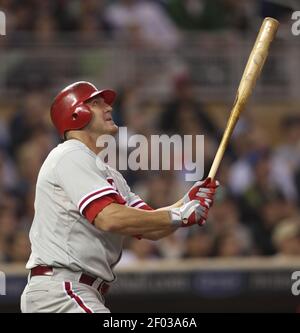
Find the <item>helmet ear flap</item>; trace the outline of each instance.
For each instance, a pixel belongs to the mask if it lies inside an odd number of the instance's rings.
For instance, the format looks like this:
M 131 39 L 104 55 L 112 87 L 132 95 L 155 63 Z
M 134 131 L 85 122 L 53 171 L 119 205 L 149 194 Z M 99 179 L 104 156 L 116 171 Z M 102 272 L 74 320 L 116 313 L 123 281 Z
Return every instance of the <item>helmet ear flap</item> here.
M 87 105 L 86 105 L 82 103 L 80 105 L 76 106 L 72 113 L 72 121 L 75 126 L 79 128 L 81 128 L 88 124 L 92 118 L 92 113 Z

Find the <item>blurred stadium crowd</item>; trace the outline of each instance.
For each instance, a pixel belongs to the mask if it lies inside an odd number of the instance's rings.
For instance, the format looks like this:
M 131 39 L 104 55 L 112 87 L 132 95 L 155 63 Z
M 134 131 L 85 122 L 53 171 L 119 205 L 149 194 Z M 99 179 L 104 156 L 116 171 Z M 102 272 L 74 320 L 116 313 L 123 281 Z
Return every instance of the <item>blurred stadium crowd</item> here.
M 300 255 L 300 115 L 298 110 L 284 110 L 276 127 L 271 133 L 251 116 L 251 110 L 240 120 L 218 176 L 221 186 L 205 227 L 197 227 L 181 230 L 172 236 L 157 242 L 150 242 L 133 238 L 126 241 L 122 264 L 145 259 L 219 257 L 237 257 L 261 255 L 275 255 L 279 257 Z M 55 0 L 49 1 L 27 1 L 1 0 L 0 7 L 10 18 L 7 22 L 10 33 L 9 38 L 0 38 L 0 48 L 7 49 L 29 47 L 38 50 L 42 46 L 47 50 L 47 45 L 63 42 L 62 38 L 67 38 L 80 48 L 100 40 L 121 42 L 132 48 L 147 48 L 172 52 L 184 44 L 184 31 L 203 31 L 228 30 L 241 35 L 251 33 L 255 18 L 269 15 L 284 20 L 290 13 L 291 7 L 280 6 L 271 1 L 197 0 L 169 0 L 153 1 L 131 0 L 107 1 L 88 0 L 82 1 Z M 65 82 L 53 81 L 51 70 L 42 63 L 37 73 L 28 62 L 21 62 L 10 73 L 4 82 L 7 93 L 11 90 L 18 92 L 7 100 L 4 89 L 0 101 L 0 263 L 23 262 L 27 261 L 30 251 L 28 232 L 34 216 L 34 200 L 36 179 L 41 165 L 50 150 L 58 144 L 59 140 L 49 119 L 49 108 L 54 94 Z M 169 88 L 171 94 L 163 101 L 141 98 L 138 86 L 130 83 L 118 88 L 119 97 L 114 109 L 115 122 L 120 126 L 127 126 L 131 134 L 139 133 L 149 137 L 153 134 L 205 135 L 205 170 L 207 174 L 222 134 L 223 128 L 206 103 L 200 102 L 194 91 L 194 82 L 187 73 L 176 75 Z M 163 172 L 127 171 L 124 176 L 133 189 L 153 208 L 166 206 L 178 200 L 192 184 L 184 181 L 184 172 L 172 170 Z M 62 31 L 69 34 L 59 35 Z
M 11 38 L 1 39 L 1 44 L 9 47 L 32 46 L 31 42 L 35 41 L 38 46 L 54 41 L 74 38 L 74 42 L 81 44 L 90 43 L 101 40 L 113 39 L 121 40 L 135 47 L 142 47 L 170 49 L 175 48 L 180 43 L 181 31 L 215 31 L 230 30 L 241 33 L 247 33 L 256 27 L 255 23 L 261 17 L 269 16 L 280 19 L 281 25 L 289 20 L 293 10 L 297 10 L 298 0 L 255 0 L 251 1 L 243 0 L 238 1 L 234 0 L 146 0 L 49 0 L 39 1 L 35 0 L 0 0 L 1 9 L 9 19 L 6 24 Z M 61 32 L 75 32 L 75 35 L 69 34 L 62 35 Z

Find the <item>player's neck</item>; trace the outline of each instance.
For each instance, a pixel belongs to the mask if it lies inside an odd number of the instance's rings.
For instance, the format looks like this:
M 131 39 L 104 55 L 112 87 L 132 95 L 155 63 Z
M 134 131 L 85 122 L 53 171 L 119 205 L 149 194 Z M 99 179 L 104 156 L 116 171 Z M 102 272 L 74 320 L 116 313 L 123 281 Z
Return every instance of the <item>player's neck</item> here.
M 69 140 L 74 139 L 79 141 L 86 145 L 89 149 L 95 153 L 96 155 L 100 153 L 100 151 L 104 148 L 97 147 L 96 144 L 97 140 L 91 135 L 82 131 L 70 131 L 67 136 L 67 140 Z

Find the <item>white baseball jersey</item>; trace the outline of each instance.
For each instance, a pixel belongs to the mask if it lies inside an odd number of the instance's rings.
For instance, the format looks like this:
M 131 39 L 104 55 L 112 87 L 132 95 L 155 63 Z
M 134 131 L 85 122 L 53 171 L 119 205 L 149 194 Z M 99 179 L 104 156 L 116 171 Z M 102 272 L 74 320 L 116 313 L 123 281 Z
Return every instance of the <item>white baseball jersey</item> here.
M 38 265 L 46 265 L 54 267 L 63 267 L 75 271 L 82 271 L 93 275 L 109 282 L 113 281 L 115 277 L 112 269 L 121 257 L 124 236 L 118 234 L 102 231 L 93 226 L 93 220 L 104 207 L 113 202 L 137 208 L 150 209 L 138 196 L 131 192 L 129 187 L 121 174 L 98 159 L 96 164 L 97 156 L 85 145 L 79 141 L 71 139 L 61 144 L 52 150 L 42 166 L 37 180 L 35 204 L 35 217 L 30 232 L 30 239 L 33 251 L 25 268 L 30 269 Z M 102 163 L 101 168 L 98 163 Z

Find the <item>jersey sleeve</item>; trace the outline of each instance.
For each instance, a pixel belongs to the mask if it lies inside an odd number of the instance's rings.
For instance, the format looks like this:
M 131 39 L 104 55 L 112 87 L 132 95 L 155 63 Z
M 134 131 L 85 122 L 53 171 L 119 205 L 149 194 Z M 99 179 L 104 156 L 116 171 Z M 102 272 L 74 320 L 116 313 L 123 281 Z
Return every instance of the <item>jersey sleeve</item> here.
M 80 213 L 91 222 L 102 209 L 111 203 L 125 204 L 125 200 L 110 184 L 106 179 L 105 173 L 97 166 L 95 157 L 87 152 L 80 150 L 75 150 L 68 153 L 60 159 L 55 168 L 55 173 L 58 179 L 58 183 L 66 193 L 70 199 L 77 207 Z
M 153 210 L 149 205 L 142 200 L 139 196 L 134 193 L 130 191 L 127 202 L 129 207 L 137 208 L 147 210 Z
M 126 189 L 126 195 L 125 199 L 127 203 L 128 206 L 131 207 L 139 209 L 149 210 L 153 210 L 150 206 L 141 199 L 140 196 L 139 196 L 133 192 L 132 192 L 125 179 L 122 177 L 123 182 Z

